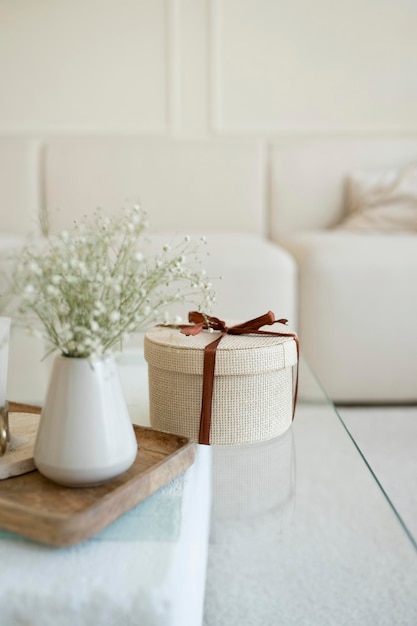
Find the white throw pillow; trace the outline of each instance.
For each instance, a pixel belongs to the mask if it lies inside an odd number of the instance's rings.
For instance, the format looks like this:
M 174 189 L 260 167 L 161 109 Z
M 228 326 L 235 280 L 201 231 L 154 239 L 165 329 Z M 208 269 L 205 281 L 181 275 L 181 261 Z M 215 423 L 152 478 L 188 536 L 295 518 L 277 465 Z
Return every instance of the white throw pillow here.
M 347 179 L 346 207 L 347 217 L 336 228 L 350 231 L 383 232 L 391 233 L 400 232 L 417 232 L 417 163 L 398 170 L 388 170 L 383 172 L 371 171 L 353 172 Z

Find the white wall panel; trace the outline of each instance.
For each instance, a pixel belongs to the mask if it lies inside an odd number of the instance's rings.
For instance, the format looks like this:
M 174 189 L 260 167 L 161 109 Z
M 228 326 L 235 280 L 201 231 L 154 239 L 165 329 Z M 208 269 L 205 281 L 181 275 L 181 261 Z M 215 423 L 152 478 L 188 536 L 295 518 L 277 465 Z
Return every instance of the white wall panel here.
M 168 120 L 166 25 L 166 0 L 0 0 L 0 131 L 144 131 L 158 131 L 166 129 Z
M 208 73 L 209 69 L 208 52 L 208 0 L 170 0 L 169 5 L 169 38 L 171 77 L 170 87 L 171 117 L 171 128 L 174 134 L 190 136 L 202 136 L 206 134 L 208 129 L 209 103 L 209 82 Z
M 352 0 L 345 2 L 330 0 L 295 0 L 211 0 L 212 29 L 211 56 L 214 77 L 212 103 L 215 129 L 221 132 L 277 132 L 306 131 L 399 130 L 417 127 L 417 2 L 410 0 Z
M 261 133 L 266 136 L 279 133 L 417 130 L 417 0 L 353 0 L 349 2 L 326 0 L 169 0 L 0 0 L 0 132 L 151 132 L 188 136 L 204 136 L 211 133 Z

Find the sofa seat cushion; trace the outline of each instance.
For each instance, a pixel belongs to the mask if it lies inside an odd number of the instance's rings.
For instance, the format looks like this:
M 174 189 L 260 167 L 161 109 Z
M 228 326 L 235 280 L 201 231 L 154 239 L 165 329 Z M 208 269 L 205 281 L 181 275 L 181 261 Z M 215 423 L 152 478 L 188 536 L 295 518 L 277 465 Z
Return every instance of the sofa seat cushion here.
M 296 323 L 296 311 L 297 269 L 294 259 L 285 249 L 259 235 L 240 233 L 211 233 L 206 236 L 202 233 L 191 233 L 191 237 L 198 249 L 202 269 L 206 270 L 208 279 L 211 281 L 216 292 L 215 314 L 223 318 L 234 319 L 248 319 L 259 315 L 272 309 L 278 318 L 287 318 L 293 328 Z M 12 267 L 11 254 L 19 250 L 29 239 L 2 233 L 0 237 L 0 294 L 4 288 Z M 150 233 L 150 243 L 146 249 L 152 254 L 159 252 L 164 244 L 181 240 L 185 233 L 180 235 L 173 232 Z M 185 316 L 190 307 L 178 306 L 179 313 Z M 199 244 L 199 239 L 207 239 L 207 245 Z
M 327 231 L 312 231 L 293 234 L 281 242 L 295 258 L 299 269 L 299 335 L 304 354 L 331 397 L 337 402 L 389 402 L 417 400 L 417 387 L 415 381 L 417 366 L 417 331 L 415 323 L 417 316 L 417 236 L 373 234 Z
M 216 300 L 212 314 L 223 319 L 242 320 L 251 319 L 272 309 L 277 318 L 288 318 L 290 327 L 294 329 L 296 322 L 296 311 L 297 271 L 294 259 L 284 248 L 267 240 L 262 236 L 240 233 L 209 233 L 207 237 L 207 246 L 202 250 L 201 263 L 216 292 Z M 173 234 L 152 234 L 152 243 L 159 247 L 172 239 Z M 183 306 L 180 312 L 185 318 L 187 311 Z M 197 241 L 200 235 L 191 233 L 193 239 Z
M 278 318 L 288 318 L 291 329 L 295 327 L 297 281 L 295 261 L 285 249 L 257 235 L 233 233 L 212 233 L 207 235 L 207 245 L 201 245 L 201 267 L 207 271 L 207 277 L 212 283 L 217 295 L 217 299 L 212 314 L 227 320 L 243 320 L 252 318 L 272 310 Z M 19 367 L 12 367 L 8 382 L 9 398 L 27 402 L 39 401 L 44 396 L 49 373 L 50 361 L 40 362 L 46 351 L 45 345 L 40 341 L 28 336 L 21 328 L 15 328 L 12 335 L 10 353 L 11 363 L 21 362 Z M 151 238 L 150 252 L 159 251 L 164 244 L 173 242 L 174 232 L 153 234 Z M 0 237 L 0 251 L 3 240 L 5 249 L 22 244 L 24 239 Z M 182 304 L 175 307 L 174 313 L 187 319 L 188 313 L 195 306 Z M 131 347 L 142 342 L 142 336 L 138 335 L 131 338 L 126 347 Z M 197 243 L 201 234 L 191 234 L 192 238 Z M 6 269 L 3 263 L 3 273 Z

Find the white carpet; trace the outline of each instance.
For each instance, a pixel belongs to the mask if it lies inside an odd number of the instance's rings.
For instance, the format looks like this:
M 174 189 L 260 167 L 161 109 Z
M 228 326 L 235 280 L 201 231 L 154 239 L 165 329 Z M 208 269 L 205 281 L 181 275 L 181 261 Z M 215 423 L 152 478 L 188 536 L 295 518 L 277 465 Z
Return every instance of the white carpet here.
M 338 412 L 383 488 L 411 534 L 417 543 L 417 407 L 351 407 L 337 406 Z

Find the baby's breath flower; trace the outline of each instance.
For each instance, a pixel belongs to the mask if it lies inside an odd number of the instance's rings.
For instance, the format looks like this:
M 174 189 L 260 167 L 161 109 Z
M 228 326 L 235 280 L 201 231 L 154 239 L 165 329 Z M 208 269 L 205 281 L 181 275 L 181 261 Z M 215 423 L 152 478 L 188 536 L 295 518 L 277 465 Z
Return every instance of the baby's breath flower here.
M 39 274 L 41 270 L 40 269 L 38 265 L 33 261 L 32 260 L 29 264 L 29 268 L 32 273 L 36 275 L 37 274 Z
M 119 321 L 120 317 L 120 315 L 119 311 L 112 311 L 109 316 L 109 320 L 112 322 L 116 322 Z
M 177 324 L 182 320 L 169 309 L 174 303 L 191 301 L 192 307 L 207 312 L 215 297 L 210 281 L 204 278 L 198 265 L 198 255 L 190 244 L 191 238 L 187 234 L 180 243 L 173 242 L 162 247 L 162 252 L 153 256 L 145 255 L 145 248 L 151 241 L 146 234 L 147 214 L 138 204 L 111 217 L 105 217 L 100 209 L 90 219 L 86 218 L 76 223 L 71 231 L 63 231 L 46 239 L 43 247 L 30 245 L 20 251 L 14 266 L 12 291 L 18 298 L 18 313 L 28 320 L 28 327 L 34 328 L 33 315 L 41 321 L 42 336 L 49 341 L 52 347 L 71 357 L 100 358 L 126 339 L 130 333 L 144 330 L 153 323 L 173 318 Z

